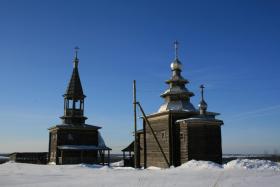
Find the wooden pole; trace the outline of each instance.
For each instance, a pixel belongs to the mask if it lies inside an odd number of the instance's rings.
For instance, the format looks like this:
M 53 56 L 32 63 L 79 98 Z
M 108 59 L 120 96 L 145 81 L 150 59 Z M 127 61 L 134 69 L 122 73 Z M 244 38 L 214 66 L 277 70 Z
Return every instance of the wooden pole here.
M 63 159 L 64 161 L 63 156 L 63 150 L 61 150 L 61 161 L 59 162 L 62 162 L 58 164 L 63 165 Z
M 107 163 L 108 161 L 108 166 L 110 166 L 110 150 L 108 150 L 108 160 Z
M 83 149 L 81 152 L 81 162 L 84 163 L 83 154 Z
M 139 169 L 140 165 L 138 157 L 138 144 L 137 127 L 137 117 L 136 102 L 137 102 L 136 99 L 136 80 L 134 80 L 133 83 L 133 101 L 134 117 L 134 167 Z
M 102 165 L 105 165 L 105 151 L 103 150 L 101 150 L 102 160 Z

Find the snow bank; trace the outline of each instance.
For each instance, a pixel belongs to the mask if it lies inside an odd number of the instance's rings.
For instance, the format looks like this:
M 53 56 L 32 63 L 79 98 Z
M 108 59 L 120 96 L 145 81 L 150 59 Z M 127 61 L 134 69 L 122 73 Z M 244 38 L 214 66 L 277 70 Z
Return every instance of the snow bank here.
M 222 166 L 213 162 L 209 161 L 200 161 L 192 160 L 190 161 L 189 161 L 185 163 L 178 167 L 179 168 L 185 168 L 200 169 L 221 169 L 222 167 Z
M 202 161 L 192 160 L 187 162 L 176 168 L 175 169 L 246 169 L 246 170 L 250 169 L 267 170 L 265 169 L 271 170 L 280 171 L 280 163 L 273 162 L 268 160 L 250 159 L 239 159 L 228 162 L 227 164 L 222 165 L 209 161 Z M 118 162 L 112 163 L 111 162 L 110 167 L 106 166 L 99 165 L 81 164 L 80 165 L 81 167 L 85 167 L 97 169 L 103 168 L 101 169 L 124 169 L 124 170 L 128 169 L 130 170 L 135 168 L 129 167 L 123 167 L 124 163 L 123 160 Z M 151 166 L 146 169 L 150 170 L 162 170 L 162 168 Z M 174 167 L 169 168 L 169 171 L 170 170 L 174 169 Z
M 153 170 L 159 170 L 163 169 L 158 167 L 152 166 L 151 166 L 146 169 Z
M 259 187 L 280 187 L 280 167 L 278 163 L 262 160 L 255 160 L 241 159 L 232 161 L 225 165 L 221 165 L 206 161 L 198 161 L 192 160 L 176 168 L 162 169 L 154 167 L 149 167 L 149 169 L 136 169 L 129 167 L 110 167 L 106 166 L 82 164 L 76 165 L 41 165 L 17 163 L 10 162 L 0 165 L 0 187 L 9 187 L 13 186 L 18 187 L 59 187 L 63 186 L 72 187 L 85 187 L 92 186 L 115 187 L 129 187 L 133 186 L 144 187 L 152 187 L 156 186 L 165 187 L 175 186 L 182 187 L 189 186 L 193 187 L 210 186 L 220 186 L 227 187 L 231 186 L 246 187 L 250 186 Z
M 210 161 L 200 161 L 192 160 L 185 163 L 178 167 L 176 168 L 180 168 L 199 169 L 246 169 L 246 170 L 250 169 L 255 170 L 253 169 L 262 170 L 271 170 L 280 171 L 280 163 L 275 162 L 267 160 L 251 159 L 239 159 L 228 162 L 227 164 L 221 165 L 215 163 Z
M 118 162 L 111 163 L 110 166 L 115 167 L 123 167 L 124 165 L 124 161 L 122 160 Z
M 226 164 L 224 164 L 224 168 L 227 169 L 231 169 L 235 168 L 240 169 L 253 169 L 264 170 L 268 169 L 269 170 L 273 170 L 280 171 L 280 164 L 278 163 L 267 160 L 251 159 L 239 159 L 231 161 Z
M 110 169 L 119 170 L 137 170 L 135 168 L 131 167 L 113 167 Z
M 108 166 L 99 165 L 95 164 L 80 164 L 77 166 L 84 167 L 97 169 L 104 168 L 108 168 Z

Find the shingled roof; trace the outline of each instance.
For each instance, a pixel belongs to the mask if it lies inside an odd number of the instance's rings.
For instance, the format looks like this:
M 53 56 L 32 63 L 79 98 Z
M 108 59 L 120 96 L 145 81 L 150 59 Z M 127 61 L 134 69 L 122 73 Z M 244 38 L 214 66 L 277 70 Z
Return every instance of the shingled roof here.
M 134 152 L 134 141 L 132 141 L 127 147 L 120 151 L 125 152 Z
M 78 58 L 75 58 L 74 62 L 74 66 L 71 78 L 68 85 L 66 92 L 64 95 L 65 98 L 72 99 L 81 99 L 85 98 L 85 94 L 84 96 L 83 91 L 79 75 L 78 69 L 78 65 L 79 61 Z

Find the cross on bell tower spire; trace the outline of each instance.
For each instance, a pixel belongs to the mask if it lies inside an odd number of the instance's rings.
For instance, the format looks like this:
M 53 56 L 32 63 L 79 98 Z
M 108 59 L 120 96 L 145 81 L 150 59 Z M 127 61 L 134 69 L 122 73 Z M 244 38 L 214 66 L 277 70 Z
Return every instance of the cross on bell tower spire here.
M 77 46 L 74 48 L 75 52 L 74 64 L 74 68 L 77 68 L 78 66 L 79 61 L 78 56 L 78 52 L 80 48 Z

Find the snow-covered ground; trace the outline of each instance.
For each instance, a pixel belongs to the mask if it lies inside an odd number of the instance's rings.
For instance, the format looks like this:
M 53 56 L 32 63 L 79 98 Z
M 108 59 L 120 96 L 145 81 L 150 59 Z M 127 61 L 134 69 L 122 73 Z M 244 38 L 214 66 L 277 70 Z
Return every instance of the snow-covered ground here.
M 274 162 L 262 160 L 253 160 L 243 159 L 241 160 L 234 160 L 224 165 L 219 165 L 211 162 L 199 161 L 190 161 L 177 168 L 163 169 L 152 167 L 145 170 L 122 167 L 115 167 L 122 164 L 117 162 L 114 167 L 91 165 L 65 165 L 61 166 L 57 165 L 37 165 L 17 163 L 10 162 L 0 165 L 0 186 L 26 186 L 30 187 L 53 186 L 65 186 L 69 187 L 74 186 L 107 186 L 111 187 L 120 186 L 124 187 L 127 186 L 131 187 L 138 186 L 164 187 L 171 186 L 181 186 L 202 187 L 207 186 L 211 187 L 217 186 L 260 187 L 280 186 L 280 164 Z

